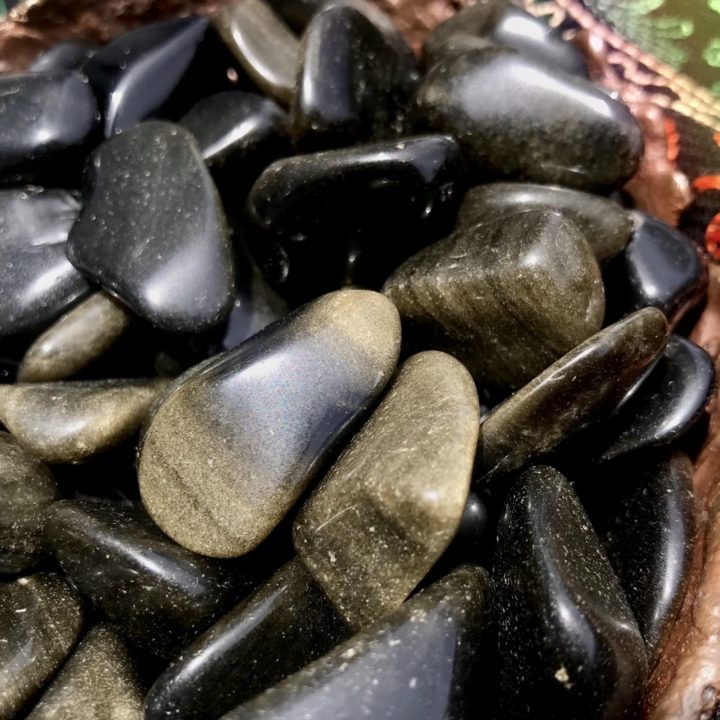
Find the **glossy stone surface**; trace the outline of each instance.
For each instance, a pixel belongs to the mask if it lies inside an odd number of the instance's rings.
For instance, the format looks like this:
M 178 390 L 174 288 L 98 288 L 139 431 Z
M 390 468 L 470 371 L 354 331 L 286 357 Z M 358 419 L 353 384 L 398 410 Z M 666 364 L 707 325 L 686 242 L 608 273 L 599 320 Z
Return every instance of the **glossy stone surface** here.
M 88 632 L 48 689 L 28 716 L 28 720 L 96 720 L 101 717 L 113 720 L 143 720 L 143 692 L 126 647 L 108 625 L 97 625 Z
M 59 496 L 59 490 L 51 472 L 47 466 L 19 445 L 8 433 L 0 432 L 0 574 L 22 572 L 33 566 L 44 552 L 43 531 L 45 516 L 49 507 Z
M 69 40 L 58 43 L 43 53 L 28 66 L 28 71 L 37 73 L 67 70 L 79 70 L 89 58 L 96 53 L 99 47 L 87 43 L 74 40 Z
M 635 173 L 643 150 L 642 132 L 628 109 L 600 88 L 586 80 L 553 70 L 506 48 L 488 48 L 481 50 L 472 50 L 437 64 L 425 77 L 416 95 L 417 117 L 422 124 L 455 137 L 461 145 L 473 172 L 479 178 L 516 178 L 594 190 L 618 188 Z
M 175 544 L 154 526 L 142 512 L 115 504 L 86 501 L 61 501 L 53 507 L 46 529 L 48 545 L 65 572 L 85 595 L 90 598 L 124 637 L 145 650 L 164 657 L 171 657 L 190 642 L 224 611 L 237 595 L 251 586 L 249 578 L 214 561 L 196 555 Z
M 637 717 L 648 665 L 643 641 L 628 603 L 577 496 L 563 476 L 551 467 L 536 467 L 524 472 L 510 492 L 499 525 L 494 570 L 494 605 L 497 609 L 498 637 L 499 718 L 610 719 Z
M 25 383 L 0 386 L 0 420 L 18 442 L 39 458 L 50 463 L 72 463 L 84 461 L 113 448 L 132 437 L 146 420 L 151 406 L 167 383 L 162 380 L 101 380 L 97 381 L 73 381 L 53 383 Z
M 27 350 L 18 371 L 18 382 L 46 382 L 66 379 L 78 373 L 94 360 L 101 356 L 121 338 L 131 322 L 131 317 L 126 308 L 111 296 L 103 292 L 95 292 L 63 316 L 37 338 Z
M 365 717 L 383 720 L 453 720 L 484 716 L 475 714 L 489 703 L 483 692 L 490 684 L 484 666 L 492 651 L 491 644 L 488 576 L 482 568 L 465 565 L 414 597 L 389 616 L 357 635 L 251 702 L 225 715 L 224 720 L 296 720 L 300 718 L 332 718 L 336 720 L 360 720 Z M 481 699 L 475 704 L 476 694 Z
M 175 385 L 158 409 L 144 437 L 139 462 L 140 490 L 147 510 L 160 527 L 176 541 L 197 552 L 220 557 L 239 556 L 254 548 L 277 524 L 297 500 L 330 451 L 384 387 L 393 372 L 399 354 L 400 324 L 396 309 L 382 295 L 370 291 L 349 290 L 328 294 L 310 303 L 231 352 L 205 362 Z
M 597 333 L 561 358 L 492 411 L 483 421 L 476 465 L 480 478 L 489 479 L 516 470 L 533 459 L 553 450 L 567 437 L 592 422 L 604 419 L 611 413 L 664 349 L 667 341 L 667 325 L 664 315 L 653 307 L 637 312 Z
M 295 559 L 283 567 L 266 583 L 222 618 L 175 659 L 150 689 L 146 703 L 146 720 L 160 720 L 170 717 L 181 717 L 187 720 L 214 720 L 241 703 L 248 700 L 325 653 L 350 635 L 350 631 L 299 560 Z
M 82 76 L 72 71 L 59 71 L 54 73 L 6 75 L 0 76 L 0 174 L 6 181 L 33 180 L 50 178 L 72 182 L 71 176 L 80 165 L 97 126 L 97 104 L 91 88 Z
M 358 630 L 397 608 L 430 570 L 454 537 L 465 508 L 478 438 L 480 412 L 476 388 L 468 371 L 457 361 L 442 352 L 426 352 L 407 359 L 382 403 L 354 438 L 303 507 L 292 529 L 297 554 L 347 621 Z
M 461 160 L 456 142 L 445 136 L 428 135 L 297 156 L 279 160 L 266 169 L 253 187 L 248 198 L 248 213 L 258 231 L 252 247 L 256 258 L 270 281 L 292 296 L 308 297 L 352 282 L 377 287 L 400 262 L 450 228 L 462 188 Z
M 595 442 L 602 460 L 608 460 L 625 453 L 672 443 L 683 435 L 700 419 L 713 391 L 715 377 L 713 360 L 703 349 L 681 336 L 671 335 L 663 355 L 643 383 L 605 427 L 598 429 Z
M 364 139 L 393 137 L 405 129 L 407 104 L 418 79 L 414 59 L 403 52 L 363 13 L 348 5 L 339 4 L 327 7 L 314 16 L 303 35 L 300 66 L 291 116 L 291 127 L 293 138 L 306 144 L 326 147 L 344 145 Z
M 73 194 L 60 190 L 44 190 L 36 188 L 0 190 L 0 247 L 4 256 L 0 266 L 0 337 L 25 336 L 42 329 L 68 309 L 79 299 L 89 292 L 89 287 L 83 276 L 67 261 L 65 244 L 71 227 L 77 217 L 80 207 L 77 199 Z
M 17 716 L 32 697 L 41 690 L 68 656 L 80 634 L 82 623 L 82 602 L 77 592 L 58 575 L 43 573 L 16 579 L 11 582 L 0 582 L 0 636 L 3 640 L 0 647 L 0 717 L 9 720 Z
M 665 313 L 672 325 L 676 324 L 686 311 L 700 301 L 705 295 L 708 280 L 706 264 L 695 244 L 683 234 L 659 220 L 638 212 L 634 212 L 635 227 L 631 241 L 625 250 L 608 269 L 606 280 L 608 291 L 608 310 L 611 317 L 618 317 L 643 307 L 657 307 Z
M 416 254 L 396 270 L 385 283 L 384 292 L 396 305 L 403 321 L 404 339 L 413 347 L 445 350 L 462 360 L 478 382 L 502 388 L 522 386 L 554 361 L 601 328 L 604 314 L 604 291 L 598 265 L 587 242 L 576 227 L 557 213 L 542 211 L 530 211 L 504 217 L 458 231 Z
M 216 13 L 213 22 L 219 33 L 248 75 L 262 91 L 271 97 L 286 104 L 290 103 L 294 94 L 295 81 L 298 70 L 300 41 L 264 0 L 236 0 Z
M 461 54 L 469 49 L 482 48 L 492 45 L 509 47 L 531 59 L 568 73 L 587 77 L 587 67 L 581 51 L 577 46 L 564 40 L 558 30 L 550 28 L 547 21 L 535 17 L 522 9 L 503 0 L 491 0 L 470 5 L 435 27 L 426 37 L 423 47 L 423 56 L 426 66 L 430 67 L 443 59 Z
M 534 210 L 554 210 L 572 221 L 584 235 L 599 262 L 603 265 L 621 253 L 629 243 L 633 229 L 633 215 L 613 201 L 600 196 L 564 187 L 517 182 L 511 183 L 499 182 L 473 187 L 465 195 L 457 217 L 457 229 L 474 226 L 495 217 L 502 217 L 519 211 Z
M 92 156 L 86 176 L 86 202 L 68 240 L 68 257 L 73 264 L 108 291 L 122 299 L 131 309 L 160 329 L 175 333 L 204 331 L 217 325 L 229 314 L 234 294 L 233 261 L 229 236 L 217 192 L 192 136 L 184 129 L 168 123 L 151 121 L 123 133 L 102 144 Z

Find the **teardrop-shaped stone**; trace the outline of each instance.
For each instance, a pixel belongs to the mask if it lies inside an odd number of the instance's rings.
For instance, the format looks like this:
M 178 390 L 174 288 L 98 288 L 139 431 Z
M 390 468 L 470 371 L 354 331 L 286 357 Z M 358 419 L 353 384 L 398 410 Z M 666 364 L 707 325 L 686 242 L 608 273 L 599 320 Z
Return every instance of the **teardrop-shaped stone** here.
M 43 529 L 47 510 L 59 496 L 59 490 L 52 474 L 45 464 L 23 448 L 8 433 L 0 432 L 0 574 L 23 572 L 35 564 L 44 551 Z
M 403 365 L 387 396 L 354 438 L 306 503 L 293 526 L 293 540 L 299 556 L 346 620 L 355 628 L 363 627 L 398 607 L 435 564 L 457 531 L 467 500 L 478 435 L 480 413 L 476 390 L 469 372 L 458 362 L 444 353 L 428 352 L 415 355 Z
M 235 350 L 205 362 L 178 382 L 160 405 L 144 438 L 139 461 L 140 490 L 147 510 L 160 527 L 177 542 L 197 552 L 224 558 L 245 554 L 263 540 L 291 508 L 331 450 L 383 388 L 393 372 L 399 354 L 400 322 L 393 304 L 377 292 L 348 290 L 325 295 L 250 339 Z
M 426 75 L 416 95 L 417 117 L 436 131 L 450 134 L 458 140 L 475 176 L 524 179 L 584 189 L 606 190 L 619 187 L 635 173 L 643 151 L 643 136 L 640 128 L 627 107 L 587 80 L 554 70 L 523 56 L 510 48 L 491 48 L 472 50 L 439 63 Z
M 498 676 L 500 684 L 498 716 L 508 720 L 532 718 L 559 720 L 636 718 L 648 668 L 643 640 L 623 592 L 582 507 L 567 480 L 551 467 L 535 467 L 523 473 L 510 491 L 499 526 L 494 568 L 494 601 L 498 623 Z
M 143 691 L 126 647 L 109 626 L 100 624 L 89 631 L 31 713 L 27 716 L 27 720 L 96 720 L 103 717 L 112 720 L 143 720 Z
M 235 0 L 213 16 L 213 22 L 219 33 L 248 75 L 262 91 L 271 97 L 286 104 L 290 103 L 294 94 L 295 81 L 298 70 L 300 49 L 299 40 L 264 0 Z
M 6 181 L 49 179 L 74 183 L 74 174 L 80 167 L 97 126 L 97 104 L 92 90 L 83 76 L 73 71 L 60 71 L 51 73 L 32 73 L 13 75 L 3 75 L 0 79 L 0 172 Z
M 79 218 L 72 230 L 67 247 L 68 257 L 73 264 L 108 291 L 115 294 L 134 311 L 161 329 L 171 332 L 198 332 L 217 326 L 229 313 L 234 295 L 233 262 L 230 239 L 216 189 L 189 131 L 169 123 L 153 121 L 144 123 L 105 142 L 94 152 L 86 174 L 87 199 Z
M 495 45 L 509 47 L 538 62 L 568 73 L 587 77 L 587 67 L 582 53 L 577 46 L 564 40 L 560 32 L 541 19 L 504 0 L 491 0 L 467 6 L 434 28 L 426 37 L 423 46 L 423 58 L 428 68 L 440 61 L 461 54 L 467 50 Z
M 84 461 L 119 445 L 136 433 L 147 418 L 151 406 L 166 385 L 165 380 L 100 380 L 50 383 L 0 385 L 0 419 L 4 425 L 21 444 L 45 462 L 54 463 L 71 463 Z
M 96 53 L 99 47 L 88 43 L 75 40 L 68 40 L 56 44 L 44 52 L 29 65 L 27 71 L 36 73 L 69 70 L 80 70 L 87 60 Z
M 66 379 L 75 375 L 101 356 L 121 338 L 131 322 L 131 317 L 127 309 L 113 297 L 103 292 L 96 292 L 63 316 L 37 338 L 25 353 L 18 372 L 18 382 L 46 382 Z
M 297 156 L 279 160 L 266 169 L 254 185 L 248 198 L 248 213 L 258 231 L 251 248 L 267 277 L 287 294 L 305 299 L 349 283 L 378 287 L 398 264 L 432 240 L 440 237 L 450 229 L 462 186 L 462 167 L 457 143 L 442 135 L 426 135 Z
M 81 632 L 82 622 L 82 600 L 76 591 L 58 575 L 43 573 L 16 579 L 11 582 L 0 582 L 0 692 L 0 717 L 9 720 L 19 716 L 20 711 L 49 681 L 70 653 Z
M 488 576 L 482 568 L 465 565 L 414 597 L 389 616 L 355 636 L 251 702 L 223 716 L 223 720 L 330 718 L 334 720 L 454 720 L 485 716 L 477 712 L 489 705 L 490 673 L 484 668 L 492 652 L 492 638 Z
M 71 227 L 77 217 L 80 207 L 76 195 L 60 190 L 44 190 L 36 188 L 0 190 L 0 248 L 3 254 L 3 261 L 0 265 L 0 339 L 28 335 L 45 327 L 91 290 L 80 272 L 67 261 L 65 244 Z
M 498 182 L 475 187 L 466 192 L 458 214 L 456 229 L 470 227 L 487 221 L 492 218 L 504 216 L 527 210 L 553 210 L 570 219 L 584 235 L 599 263 L 604 265 L 622 252 L 629 243 L 633 229 L 632 214 L 608 198 L 564 187 L 516 182 Z
M 482 423 L 477 465 L 480 476 L 487 479 L 516 470 L 533 459 L 553 450 L 568 436 L 592 422 L 604 419 L 612 412 L 665 348 L 667 340 L 667 323 L 663 313 L 653 308 L 648 308 L 637 312 L 597 333 L 561 358 L 492 411 Z
M 147 696 L 145 720 L 163 720 L 169 717 L 181 717 L 185 720 L 214 720 L 241 703 L 245 702 L 328 651 L 351 634 L 349 629 L 299 560 L 295 559 L 284 566 L 266 583 L 222 618 L 175 659 L 154 684 Z
M 327 147 L 345 145 L 359 140 L 393 137 L 405 129 L 408 103 L 417 81 L 417 73 L 413 59 L 399 50 L 367 16 L 351 6 L 340 4 L 325 8 L 315 15 L 303 35 L 300 66 L 291 116 L 292 138 L 310 145 Z
M 413 347 L 445 350 L 463 361 L 478 382 L 503 388 L 520 386 L 535 376 L 558 358 L 601 328 L 604 314 L 604 291 L 598 265 L 587 242 L 572 222 L 553 212 L 528 211 L 460 230 L 416 254 L 393 273 L 385 284 L 384 292 L 396 305 L 402 318 L 406 341 Z
M 172 542 L 141 511 L 113 504 L 88 501 L 60 501 L 53 506 L 46 528 L 47 544 L 63 569 L 85 596 L 90 598 L 124 637 L 145 650 L 163 657 L 172 657 L 212 623 L 239 596 L 253 586 L 251 578 L 236 568 L 194 554 Z

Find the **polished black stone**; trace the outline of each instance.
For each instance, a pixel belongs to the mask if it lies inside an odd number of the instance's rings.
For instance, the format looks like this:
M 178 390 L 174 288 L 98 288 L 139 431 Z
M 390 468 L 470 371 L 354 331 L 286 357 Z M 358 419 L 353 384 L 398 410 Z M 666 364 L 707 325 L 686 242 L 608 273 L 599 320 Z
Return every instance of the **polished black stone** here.
M 672 325 L 676 324 L 686 311 L 699 302 L 704 296 L 707 284 L 707 272 L 706 263 L 694 243 L 683 234 L 659 220 L 640 212 L 634 212 L 635 226 L 631 241 L 625 250 L 608 268 L 605 279 L 607 288 L 608 318 L 616 318 L 640 308 L 651 306 L 661 309 Z
M 23 180 L 51 180 L 63 186 L 72 186 L 95 134 L 98 122 L 98 109 L 94 93 L 84 77 L 73 71 L 50 72 L 0 76 L 0 177 L 6 183 L 16 183 Z
M 71 227 L 77 217 L 80 206 L 74 194 L 59 190 L 44 190 L 36 188 L 0 190 L 0 247 L 4 259 L 0 266 L 0 338 L 5 339 L 17 336 L 28 336 L 44 328 L 90 291 L 90 287 L 80 272 L 74 268 L 66 258 L 66 241 Z
M 492 679 L 486 665 L 493 654 L 488 576 L 480 567 L 463 566 L 409 600 L 393 613 L 360 633 L 249 703 L 225 715 L 225 720 L 298 720 L 302 718 L 345 720 L 462 720 L 468 718 L 490 717 Z
M 505 720 L 534 718 L 560 720 L 637 718 L 648 665 L 644 644 L 631 610 L 607 558 L 574 491 L 562 475 L 550 467 L 534 467 L 522 474 L 510 491 L 499 525 L 494 571 L 494 602 L 498 616 L 498 641 L 499 715 Z
M 252 587 L 252 579 L 240 569 L 195 554 L 177 545 L 164 535 L 141 511 L 115 504 L 77 501 L 61 501 L 53 506 L 46 528 L 48 547 L 72 581 L 104 614 L 129 641 L 149 652 L 167 658 L 172 657 L 204 630 L 235 600 Z
M 430 67 L 439 61 L 462 53 L 470 49 L 486 47 L 490 44 L 509 47 L 534 60 L 568 73 L 587 77 L 587 68 L 583 55 L 577 46 L 564 40 L 558 30 L 551 29 L 548 24 L 505 0 L 491 0 L 470 5 L 437 26 L 426 37 L 423 47 L 423 55 L 426 66 Z
M 474 174 L 478 179 L 507 178 L 559 184 L 582 189 L 613 189 L 621 186 L 637 169 L 643 150 L 642 131 L 627 107 L 587 80 L 556 71 L 506 48 L 488 48 L 467 52 L 439 63 L 425 76 L 416 96 L 416 120 L 419 125 L 452 135 L 457 139 Z
M 263 586 L 222 618 L 175 659 L 151 688 L 146 701 L 146 720 L 162 720 L 168 717 L 181 717 L 185 720 L 214 720 L 238 705 L 248 700 L 325 653 L 350 635 L 350 630 L 299 560 L 295 559 L 283 567 Z
M 248 214 L 256 228 L 251 237 L 253 253 L 269 281 L 292 297 L 305 299 L 350 283 L 377 287 L 398 264 L 432 240 L 442 236 L 452 222 L 462 188 L 462 167 L 457 143 L 442 135 L 428 135 L 297 156 L 276 161 L 258 179 L 248 196 Z
M 98 46 L 74 40 L 69 40 L 57 44 L 43 53 L 28 66 L 28 72 L 47 72 L 61 70 L 76 70 L 81 68 L 87 60 L 97 52 Z
M 158 121 L 148 121 L 105 142 L 95 152 L 86 172 L 85 206 L 68 239 L 67 253 L 71 262 L 105 289 L 116 295 L 135 312 L 159 328 L 171 332 L 199 332 L 219 325 L 229 315 L 234 295 L 233 257 L 225 220 L 216 189 L 190 133 L 176 125 Z
M 597 453 L 602 460 L 608 460 L 629 452 L 672 443 L 686 433 L 700 418 L 714 388 L 714 364 L 707 352 L 692 342 L 678 335 L 671 335 L 665 351 L 647 378 L 604 427 L 596 428 L 592 434 Z
M 314 16 L 303 36 L 300 67 L 291 115 L 291 131 L 294 139 L 307 145 L 328 147 L 346 144 L 351 141 L 391 137 L 406 129 L 406 110 L 417 80 L 417 73 L 413 59 L 397 47 L 365 14 L 348 5 L 331 5 Z

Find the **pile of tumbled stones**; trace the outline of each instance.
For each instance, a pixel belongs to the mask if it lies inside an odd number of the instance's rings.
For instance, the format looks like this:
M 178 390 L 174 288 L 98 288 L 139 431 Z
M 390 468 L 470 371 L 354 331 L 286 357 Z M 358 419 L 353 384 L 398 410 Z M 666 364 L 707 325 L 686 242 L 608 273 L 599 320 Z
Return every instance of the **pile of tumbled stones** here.
M 704 435 L 701 419 L 713 386 L 713 364 L 706 352 L 682 335 L 698 312 L 708 282 L 705 262 L 691 241 L 665 224 L 628 206 L 621 189 L 641 162 L 644 138 L 628 108 L 589 79 L 581 51 L 520 9 L 492 0 L 467 8 L 429 34 L 419 62 L 386 16 L 363 0 L 238 0 L 211 18 L 187 17 L 140 27 L 99 48 L 72 42 L 53 47 L 22 74 L 0 77 L 0 327 L 5 381 L 0 391 L 0 717 L 39 720 L 272 718 L 278 720 L 611 719 L 639 717 L 647 682 L 684 595 L 693 540 L 692 455 Z

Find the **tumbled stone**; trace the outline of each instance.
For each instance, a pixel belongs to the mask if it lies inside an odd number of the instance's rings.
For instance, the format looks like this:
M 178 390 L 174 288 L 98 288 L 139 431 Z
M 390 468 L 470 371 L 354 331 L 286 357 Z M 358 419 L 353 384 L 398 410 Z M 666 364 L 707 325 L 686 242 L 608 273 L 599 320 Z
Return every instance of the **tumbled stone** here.
M 249 703 L 223 716 L 224 720 L 323 718 L 338 720 L 359 720 L 370 717 L 379 720 L 452 720 L 483 716 L 476 713 L 489 705 L 490 673 L 485 666 L 492 652 L 491 616 L 487 573 L 479 567 L 464 566 L 414 597 L 389 616 L 368 628 Z
M 213 720 L 305 666 L 349 636 L 349 629 L 299 560 L 295 559 L 283 567 L 266 583 L 222 618 L 175 659 L 155 683 L 148 694 L 145 709 L 145 720 L 160 720 L 170 717 L 181 717 L 185 720 Z
M 457 229 L 471 227 L 495 217 L 502 217 L 519 211 L 534 210 L 554 210 L 571 220 L 585 236 L 598 262 L 604 265 L 622 252 L 629 243 L 633 229 L 633 219 L 632 214 L 608 198 L 564 187 L 517 182 L 511 183 L 499 182 L 477 186 L 467 192 L 460 207 L 457 219 Z
M 252 587 L 252 579 L 238 569 L 196 555 L 177 545 L 160 532 L 141 511 L 116 504 L 87 501 L 61 501 L 54 505 L 46 527 L 48 546 L 63 569 L 85 596 L 90 598 L 122 635 L 134 644 L 154 654 L 169 658 L 181 650 L 225 611 L 235 598 Z
M 257 230 L 252 249 L 266 276 L 287 295 L 306 299 L 351 282 L 377 288 L 398 264 L 432 240 L 440 237 L 450 229 L 462 187 L 462 169 L 458 146 L 450 138 L 438 135 L 427 135 L 296 156 L 279 160 L 266 169 L 252 188 L 248 198 L 248 214 Z
M 66 70 L 79 70 L 89 58 L 93 56 L 99 47 L 88 43 L 75 40 L 68 40 L 56 44 L 38 57 L 28 66 L 27 71 L 36 73 Z
M 531 460 L 551 451 L 570 435 L 591 423 L 607 418 L 665 348 L 667 340 L 667 323 L 663 314 L 654 307 L 639 311 L 597 333 L 561 358 L 492 411 L 483 421 L 476 465 L 481 478 L 489 479 L 516 470 Z
M 82 629 L 82 602 L 77 592 L 58 575 L 43 573 L 16 579 L 11 582 L 0 582 L 0 692 L 0 717 L 9 720 L 18 716 L 23 708 L 52 677 L 70 653 Z
M 498 639 L 499 718 L 550 718 L 556 720 L 637 718 L 648 665 L 642 638 L 621 588 L 584 511 L 569 483 L 552 467 L 535 467 L 525 472 L 510 490 L 499 526 L 494 568 L 494 605 L 497 611 Z
M 264 0 L 236 0 L 219 11 L 213 18 L 213 22 L 219 33 L 248 75 L 263 92 L 288 105 L 293 97 L 299 62 L 299 40 Z
M 25 383 L 0 386 L 0 420 L 20 444 L 45 462 L 54 463 L 71 463 L 84 461 L 113 448 L 132 437 L 146 420 L 151 406 L 166 385 L 164 380 L 99 380 L 95 381 L 73 381 L 53 383 Z
M 44 551 L 43 530 L 46 512 L 60 493 L 52 474 L 45 464 L 21 447 L 8 433 L 0 432 L 0 574 L 24 572 L 35 564 Z
M 636 172 L 643 150 L 643 136 L 640 128 L 627 107 L 587 80 L 556 71 L 507 48 L 472 50 L 434 65 L 420 86 L 416 98 L 417 120 L 437 131 L 450 134 L 458 140 L 474 175 L 480 178 L 513 178 L 560 184 L 581 189 L 607 190 L 619 187 Z
M 122 304 L 106 293 L 96 292 L 80 303 L 57 321 L 36 339 L 26 352 L 18 371 L 18 382 L 46 382 L 66 379 L 75 375 L 101 356 L 121 338 L 131 322 L 131 316 Z
M 601 328 L 604 314 L 604 292 L 598 265 L 587 242 L 573 224 L 556 213 L 544 211 L 528 211 L 460 230 L 416 254 L 396 270 L 385 283 L 384 292 L 396 305 L 402 318 L 406 341 L 413 347 L 445 350 L 463 361 L 478 382 L 502 388 L 520 386 L 535 376 L 558 358 Z
M 354 438 L 306 503 L 293 526 L 293 540 L 299 556 L 347 621 L 358 629 L 389 613 L 401 604 L 429 571 L 447 547 L 457 531 L 466 504 L 477 441 L 480 415 L 477 394 L 472 378 L 461 364 L 444 353 L 430 352 L 414 355 L 403 365 L 387 396 Z
M 324 295 L 231 351 L 203 364 L 173 387 L 157 410 L 144 437 L 139 460 L 139 485 L 146 508 L 160 527 L 176 541 L 194 551 L 220 557 L 234 557 L 248 552 L 267 536 L 298 499 L 330 451 L 385 386 L 394 369 L 399 352 L 400 322 L 394 306 L 377 292 L 348 290 Z
M 144 123 L 105 142 L 93 153 L 86 175 L 87 197 L 82 211 L 70 234 L 67 249 L 69 260 L 90 278 L 117 296 L 135 312 L 162 330 L 178 333 L 203 331 L 218 325 L 228 316 L 234 296 L 233 259 L 227 227 L 216 189 L 189 131 L 169 123 L 152 121 Z
M 27 718 L 29 720 L 96 720 L 101 717 L 113 720 L 143 720 L 143 691 L 126 647 L 108 625 L 97 625 L 89 631 Z

